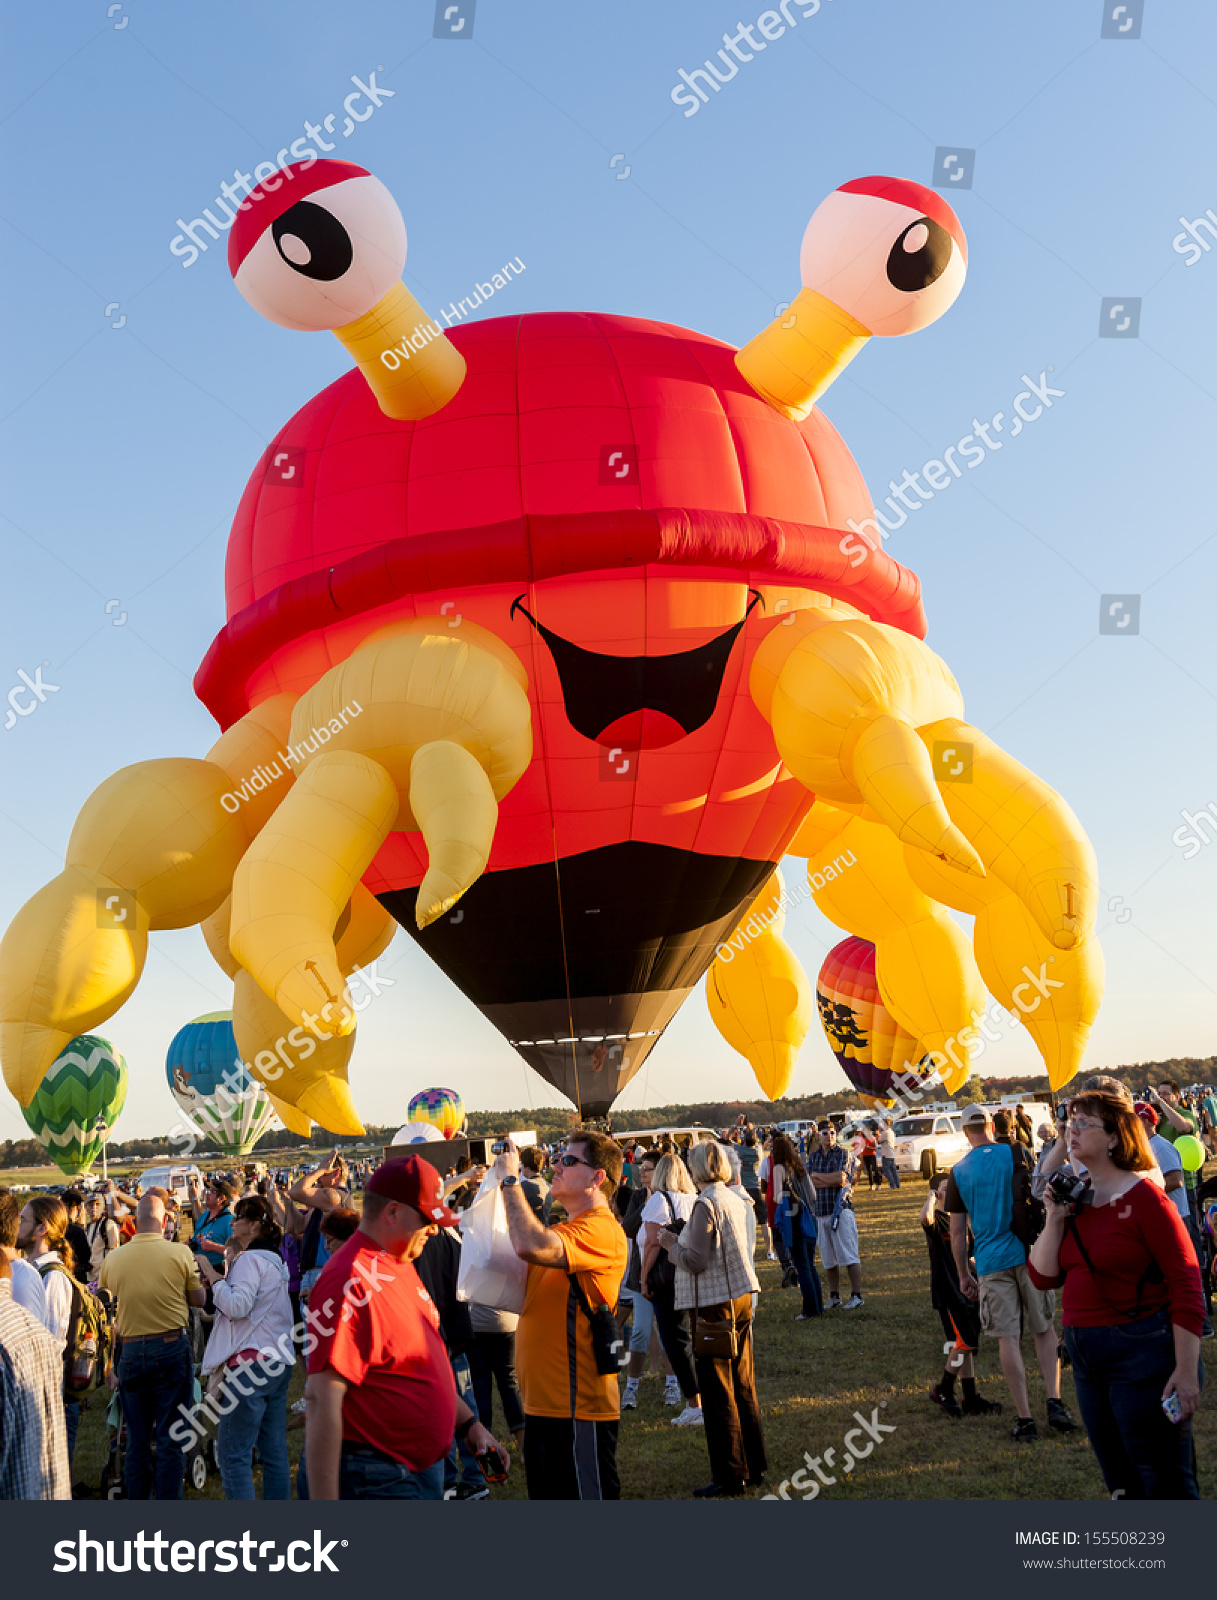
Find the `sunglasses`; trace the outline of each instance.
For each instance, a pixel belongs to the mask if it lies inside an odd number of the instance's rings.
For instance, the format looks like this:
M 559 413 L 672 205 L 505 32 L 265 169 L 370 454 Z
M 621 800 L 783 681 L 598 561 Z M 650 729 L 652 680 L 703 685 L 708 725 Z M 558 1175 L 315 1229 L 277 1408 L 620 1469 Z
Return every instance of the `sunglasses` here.
M 592 1164 L 583 1159 L 566 1152 L 556 1158 L 556 1164 L 568 1168 L 578 1164 L 587 1165 L 592 1168 Z

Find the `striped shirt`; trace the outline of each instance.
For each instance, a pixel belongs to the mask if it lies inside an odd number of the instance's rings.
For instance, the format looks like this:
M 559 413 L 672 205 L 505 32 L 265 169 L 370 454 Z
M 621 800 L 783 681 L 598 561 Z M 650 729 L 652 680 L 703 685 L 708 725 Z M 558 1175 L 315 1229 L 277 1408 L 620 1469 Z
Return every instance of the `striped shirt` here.
M 0 1278 L 0 1500 L 71 1500 L 71 1493 L 63 1402 L 63 1362 L 61 1349 L 52 1335 L 12 1299 L 11 1280 Z

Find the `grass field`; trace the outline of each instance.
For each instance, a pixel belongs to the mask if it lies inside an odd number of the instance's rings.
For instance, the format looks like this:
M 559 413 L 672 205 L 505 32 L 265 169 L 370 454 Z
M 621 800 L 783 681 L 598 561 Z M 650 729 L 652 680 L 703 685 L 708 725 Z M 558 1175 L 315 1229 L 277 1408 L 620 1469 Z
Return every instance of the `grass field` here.
M 826 1461 L 823 1470 L 839 1482 L 822 1490 L 820 1499 L 1104 1499 L 1107 1495 L 1083 1431 L 1067 1436 L 1047 1434 L 1043 1388 L 1027 1341 L 1033 1411 L 1040 1425 L 1041 1443 L 1016 1447 L 1009 1437 L 1010 1408 L 994 1348 L 982 1348 L 978 1374 L 980 1392 L 1007 1405 L 1002 1417 L 950 1421 L 925 1396 L 943 1367 L 941 1327 L 929 1303 L 927 1254 L 916 1218 L 925 1194 L 924 1183 L 912 1180 L 899 1190 L 857 1191 L 866 1306 L 855 1313 L 836 1312 L 810 1323 L 796 1323 L 798 1291 L 781 1292 L 777 1267 L 758 1261 L 762 1292 L 756 1319 L 756 1371 L 770 1465 L 768 1493 L 804 1465 L 804 1453 L 844 1461 L 843 1436 L 857 1425 L 853 1413 L 881 1407 L 880 1421 L 896 1428 L 845 1476 Z M 684 1498 L 709 1478 L 703 1431 L 671 1427 L 660 1380 L 643 1381 L 639 1407 L 622 1418 L 618 1459 L 624 1498 Z M 95 1395 L 81 1419 L 74 1476 L 97 1488 L 106 1454 L 104 1404 Z M 1213 1498 L 1212 1462 L 1217 1454 L 1217 1413 L 1211 1397 L 1195 1419 L 1203 1495 Z M 495 1498 L 525 1498 L 523 1474 L 513 1452 L 512 1473 Z M 223 1498 L 218 1476 L 213 1473 L 201 1497 Z M 1063 1396 L 1076 1414 L 1070 1373 L 1064 1373 Z M 298 1458 L 304 1433 L 288 1434 L 293 1462 Z M 289 1398 L 295 1401 L 304 1386 L 299 1368 Z M 496 1397 L 496 1434 L 507 1438 Z

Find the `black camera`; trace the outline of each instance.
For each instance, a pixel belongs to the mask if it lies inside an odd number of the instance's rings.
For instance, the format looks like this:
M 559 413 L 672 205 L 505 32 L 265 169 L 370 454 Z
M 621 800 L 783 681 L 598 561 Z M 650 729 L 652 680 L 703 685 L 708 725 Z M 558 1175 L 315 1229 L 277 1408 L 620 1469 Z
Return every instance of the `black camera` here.
M 508 1147 L 508 1141 L 505 1139 L 495 1140 L 490 1149 L 495 1156 L 505 1153 Z
M 1069 1215 L 1074 1215 L 1085 1205 L 1091 1202 L 1093 1197 L 1091 1182 L 1089 1178 L 1058 1170 L 1049 1176 L 1046 1186 L 1057 1203 L 1064 1208 Z

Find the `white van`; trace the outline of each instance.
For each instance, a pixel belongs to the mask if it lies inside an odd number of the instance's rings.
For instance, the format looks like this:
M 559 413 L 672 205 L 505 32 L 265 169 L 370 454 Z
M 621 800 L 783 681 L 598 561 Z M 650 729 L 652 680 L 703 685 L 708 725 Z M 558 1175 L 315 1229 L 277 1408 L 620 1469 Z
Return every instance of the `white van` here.
M 199 1167 L 193 1163 L 162 1165 L 152 1167 L 140 1175 L 141 1191 L 146 1194 L 151 1187 L 162 1187 L 183 1206 L 189 1201 L 189 1182 L 193 1177 L 203 1183 L 203 1175 Z

